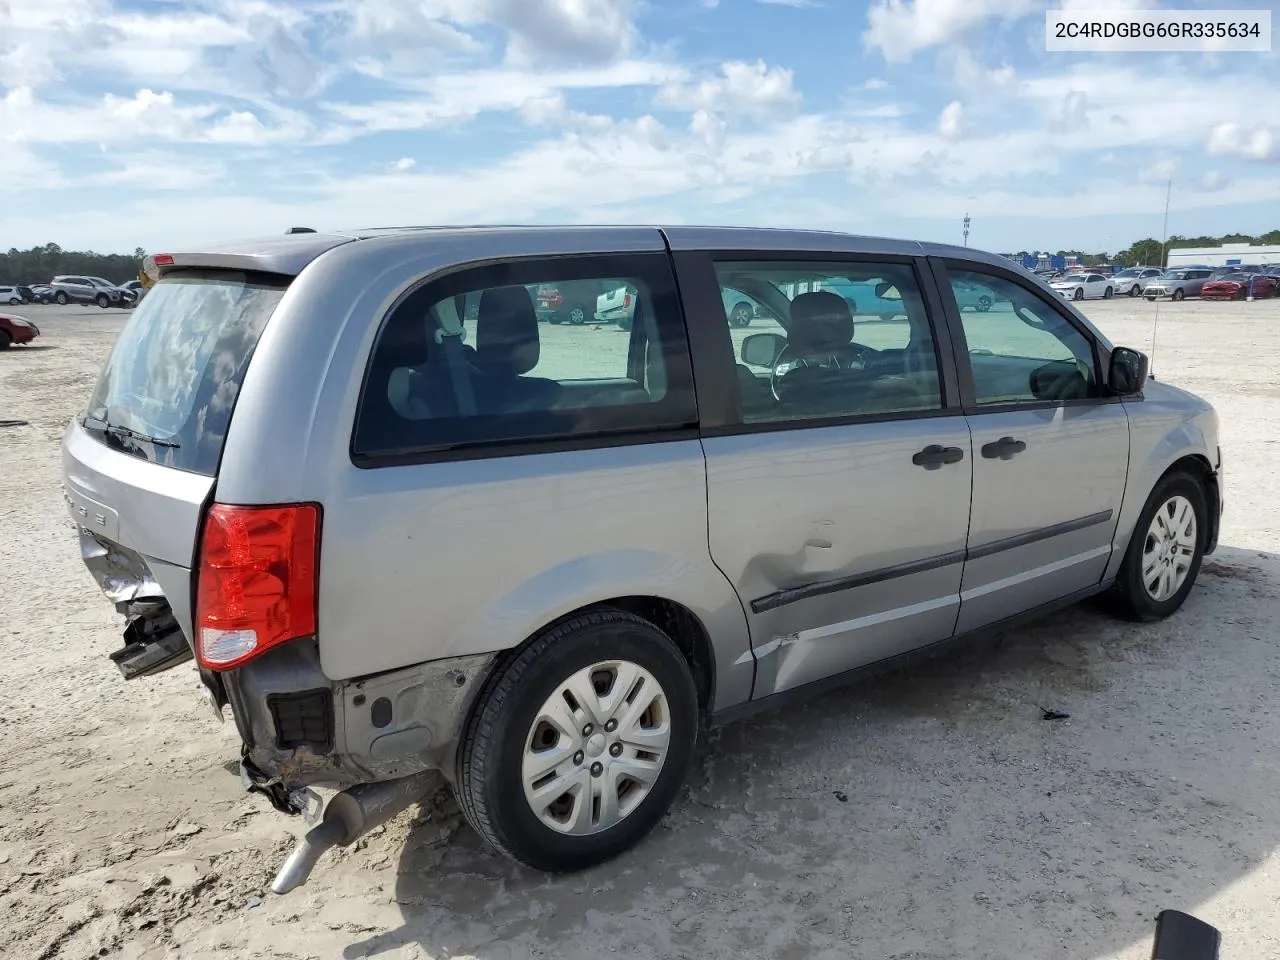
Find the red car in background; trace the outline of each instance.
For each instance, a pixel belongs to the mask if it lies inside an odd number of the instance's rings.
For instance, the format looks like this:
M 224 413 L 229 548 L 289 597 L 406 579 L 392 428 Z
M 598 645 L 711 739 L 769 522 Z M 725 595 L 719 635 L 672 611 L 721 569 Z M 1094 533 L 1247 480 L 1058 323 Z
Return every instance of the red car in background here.
M 1201 298 L 1208 300 L 1243 300 L 1250 294 L 1250 286 L 1252 282 L 1252 295 L 1256 298 L 1266 298 L 1275 296 L 1280 283 L 1276 278 L 1258 273 L 1247 273 L 1239 272 L 1206 281 L 1201 292 Z
M 0 313 L 0 349 L 6 349 L 13 344 L 27 344 L 40 335 L 40 330 L 35 324 L 24 318 L 9 314 Z

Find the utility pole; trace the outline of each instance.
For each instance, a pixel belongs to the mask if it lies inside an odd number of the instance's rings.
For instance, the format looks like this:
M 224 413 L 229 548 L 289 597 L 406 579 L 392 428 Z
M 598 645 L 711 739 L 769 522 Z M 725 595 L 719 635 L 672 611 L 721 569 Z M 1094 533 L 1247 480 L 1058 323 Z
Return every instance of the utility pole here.
M 964 246 L 967 247 L 967 242 L 970 230 L 971 218 L 967 212 L 963 220 L 963 230 Z

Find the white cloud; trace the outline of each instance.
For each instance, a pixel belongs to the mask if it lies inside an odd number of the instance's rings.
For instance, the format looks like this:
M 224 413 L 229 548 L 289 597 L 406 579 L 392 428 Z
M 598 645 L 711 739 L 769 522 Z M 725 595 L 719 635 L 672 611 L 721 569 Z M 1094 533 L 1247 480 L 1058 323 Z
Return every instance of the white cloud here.
M 1232 156 L 1253 161 L 1280 160 L 1280 138 L 1267 127 L 1259 126 L 1246 130 L 1241 124 L 1234 122 L 1224 122 L 1214 127 L 1211 132 L 1206 147 L 1207 152 L 1212 156 Z
M 413 168 L 416 164 L 416 159 L 408 157 L 403 157 L 398 159 L 391 164 L 391 170 L 398 172 L 405 172 Z
M 1163 158 L 1139 170 L 1138 179 L 1145 183 L 1166 183 L 1172 179 L 1179 167 L 1179 161 L 1174 158 Z
M 816 0 L 757 0 L 757 2 L 766 5 L 784 6 L 799 9 L 817 6 Z
M 150 191 L 163 190 L 187 190 L 210 187 L 226 175 L 224 164 L 216 161 L 198 160 L 188 156 L 160 153 L 145 153 L 111 158 L 118 166 L 88 178 L 93 183 L 110 186 L 140 186 Z
M 334 141 L 357 134 L 381 131 L 428 129 L 466 121 L 485 113 L 518 111 L 526 121 L 537 126 L 560 121 L 591 125 L 597 122 L 587 114 L 567 110 L 563 97 L 564 91 L 634 87 L 653 87 L 685 77 L 684 70 L 656 62 L 625 60 L 609 65 L 575 70 L 541 71 L 502 68 L 443 74 L 412 83 L 418 95 L 363 102 L 324 102 L 322 107 L 353 129 L 336 128 L 329 136 Z
M 253 112 L 242 110 L 229 111 L 210 104 L 180 105 L 172 93 L 140 89 L 132 98 L 106 94 L 99 101 L 74 105 L 55 104 L 37 98 L 31 88 L 21 87 L 10 90 L 0 101 L 0 132 L 10 140 L 31 143 L 177 142 L 235 144 L 259 144 L 300 140 L 307 132 L 306 122 L 294 117 L 268 127 Z
M 794 87 L 792 70 L 779 67 L 769 67 L 761 59 L 751 63 L 735 61 L 723 63 L 718 74 L 693 83 L 670 83 L 659 91 L 659 103 L 679 109 L 716 111 L 761 116 L 781 114 L 792 110 L 799 104 L 800 96 Z
M 869 90 L 879 90 L 887 88 L 889 85 L 887 81 L 879 78 L 872 78 L 865 81 L 862 88 Z
M 952 101 L 940 113 L 938 124 L 939 133 L 948 140 L 953 140 L 959 137 L 962 131 L 964 115 L 963 105 L 958 101 Z
M 887 61 L 907 60 L 917 51 L 959 40 L 970 31 L 991 19 L 1015 20 L 1041 8 L 1040 0 L 876 0 L 867 12 L 867 28 L 862 37 L 868 47 L 879 49 Z
M 1214 169 L 1208 171 L 1202 175 L 1197 184 L 1200 189 L 1207 192 L 1214 192 L 1223 190 L 1232 185 L 1233 179 L 1226 175 L 1219 170 Z

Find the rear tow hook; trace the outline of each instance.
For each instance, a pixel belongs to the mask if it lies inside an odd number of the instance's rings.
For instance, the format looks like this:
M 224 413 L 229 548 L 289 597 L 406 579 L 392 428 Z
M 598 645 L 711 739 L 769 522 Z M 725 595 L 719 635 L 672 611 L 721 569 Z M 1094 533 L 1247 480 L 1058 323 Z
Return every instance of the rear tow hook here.
M 382 824 L 438 788 L 443 778 L 438 771 L 431 770 L 394 780 L 360 784 L 333 796 L 326 806 L 321 822 L 311 829 L 300 839 L 271 884 L 271 890 L 277 894 L 285 894 L 304 884 L 319 858 L 332 847 L 349 845 L 375 827 Z

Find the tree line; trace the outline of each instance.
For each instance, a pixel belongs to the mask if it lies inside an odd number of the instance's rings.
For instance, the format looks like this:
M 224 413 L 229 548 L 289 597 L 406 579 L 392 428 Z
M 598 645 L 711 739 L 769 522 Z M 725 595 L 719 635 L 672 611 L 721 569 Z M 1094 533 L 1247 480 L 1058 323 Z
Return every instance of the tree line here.
M 1156 238 L 1147 238 L 1136 242 L 1113 256 L 1104 252 L 1088 253 L 1077 250 L 1057 250 L 1055 256 L 1076 257 L 1083 266 L 1097 266 L 1114 263 L 1123 266 L 1166 266 L 1166 251 L 1182 248 L 1212 247 L 1230 243 L 1246 243 L 1255 245 L 1280 246 L 1280 228 L 1257 236 L 1242 234 L 1229 234 L 1217 237 L 1211 236 L 1188 237 L 1180 235 L 1172 235 L 1164 245 Z M 1016 255 L 1019 259 L 1029 252 L 1021 251 Z
M 5 253 L 0 253 L 0 284 L 26 284 L 47 283 L 56 275 L 87 275 L 100 277 L 117 284 L 137 279 L 145 252 L 142 248 L 136 248 L 132 254 L 103 254 L 91 251 L 71 251 L 62 249 L 58 244 L 51 243 L 24 250 L 11 248 Z

